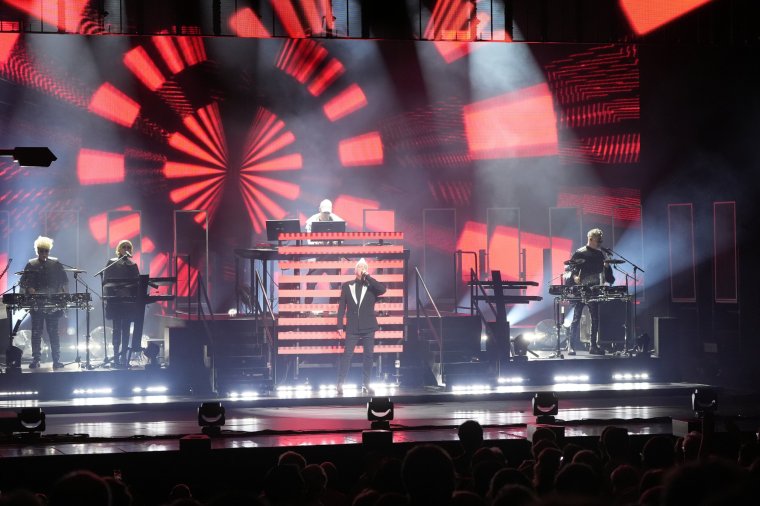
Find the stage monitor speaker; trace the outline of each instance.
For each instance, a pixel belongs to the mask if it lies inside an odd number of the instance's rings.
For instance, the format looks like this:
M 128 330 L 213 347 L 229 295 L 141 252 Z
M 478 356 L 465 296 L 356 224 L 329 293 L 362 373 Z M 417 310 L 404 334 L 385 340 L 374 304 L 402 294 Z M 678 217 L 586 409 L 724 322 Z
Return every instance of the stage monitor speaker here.
M 605 345 L 614 344 L 616 348 L 621 349 L 625 347 L 626 327 L 628 301 L 614 300 L 616 301 L 607 301 L 599 303 L 599 343 Z
M 654 354 L 659 357 L 664 364 L 663 370 L 669 371 L 672 375 L 669 379 L 672 381 L 680 381 L 682 372 L 681 369 L 682 358 L 681 360 L 680 337 L 680 327 L 678 318 L 668 317 L 654 317 Z

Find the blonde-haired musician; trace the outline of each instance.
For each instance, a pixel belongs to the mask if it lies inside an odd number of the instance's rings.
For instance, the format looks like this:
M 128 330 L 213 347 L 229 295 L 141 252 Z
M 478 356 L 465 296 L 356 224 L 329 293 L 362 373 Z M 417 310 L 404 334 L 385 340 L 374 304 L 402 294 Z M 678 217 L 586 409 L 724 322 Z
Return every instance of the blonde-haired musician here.
M 24 269 L 19 284 L 22 289 L 28 294 L 46 295 L 67 292 L 68 286 L 68 279 L 62 264 L 56 258 L 48 256 L 53 246 L 53 239 L 40 235 L 34 242 L 34 247 L 37 257 L 29 260 Z M 59 369 L 65 366 L 60 360 L 59 321 L 63 313 L 60 309 L 34 309 L 30 310 L 32 326 L 32 361 L 28 366 L 34 370 L 40 366 L 42 336 L 44 327 L 46 327 L 49 340 L 54 369 Z

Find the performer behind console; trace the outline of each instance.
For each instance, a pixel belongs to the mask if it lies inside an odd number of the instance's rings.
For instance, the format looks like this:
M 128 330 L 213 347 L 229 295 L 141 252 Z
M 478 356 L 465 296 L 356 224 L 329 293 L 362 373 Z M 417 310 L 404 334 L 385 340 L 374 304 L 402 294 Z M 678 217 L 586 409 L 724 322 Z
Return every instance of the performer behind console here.
M 603 233 L 601 229 L 595 228 L 588 231 L 587 236 L 587 244 L 575 251 L 568 263 L 569 268 L 566 278 L 566 284 L 573 286 L 601 286 L 607 283 L 613 283 L 615 279 L 607 257 L 601 245 L 603 241 Z M 574 311 L 571 327 L 571 335 L 569 355 L 576 355 L 575 349 L 581 347 L 580 336 L 580 323 L 584 305 L 588 306 L 591 317 L 591 330 L 589 354 L 603 355 L 604 351 L 598 347 L 599 315 L 599 302 L 586 302 L 580 300 L 573 303 Z
M 355 266 L 355 279 L 342 284 L 337 317 L 338 333 L 341 338 L 345 335 L 344 352 L 341 358 L 338 372 L 337 387 L 338 395 L 343 395 L 343 383 L 350 367 L 351 360 L 356 344 L 361 340 L 363 348 L 363 378 L 362 392 L 371 395 L 375 394 L 370 387 L 370 379 L 373 362 L 374 342 L 375 332 L 379 328 L 375 312 L 375 304 L 378 297 L 386 292 L 386 286 L 373 278 L 368 273 L 369 268 L 367 263 L 362 257 Z M 344 325 L 344 313 L 347 321 Z
M 325 222 L 346 221 L 332 212 L 332 203 L 329 199 L 325 199 L 319 203 L 319 212 L 308 218 L 305 223 L 305 230 L 308 234 L 312 232 L 312 224 L 315 222 Z M 310 269 L 306 274 L 313 276 L 325 274 L 330 275 L 336 275 L 340 273 L 337 269 Z M 323 241 L 313 241 L 309 240 L 307 244 L 316 245 L 331 244 Z M 307 289 L 312 290 L 316 287 L 316 283 L 307 283 Z M 311 304 L 314 299 L 308 296 L 304 301 L 305 304 Z M 338 285 L 331 284 L 332 289 L 337 289 Z M 324 257 L 319 257 L 314 260 L 319 260 Z M 330 259 L 328 257 L 324 259 Z
M 62 264 L 56 258 L 48 256 L 53 246 L 53 239 L 40 235 L 33 244 L 38 257 L 28 260 L 18 285 L 28 294 L 43 296 L 68 292 L 68 278 Z M 30 312 L 32 325 L 32 360 L 28 368 L 35 369 L 40 366 L 41 352 L 41 344 L 43 328 L 47 329 L 53 363 L 53 369 L 59 369 L 65 366 L 60 360 L 59 321 L 63 313 L 61 308 L 32 308 Z
M 133 244 L 128 240 L 121 240 L 116 247 L 117 256 L 108 260 L 103 275 L 103 292 L 106 297 L 106 317 L 112 320 L 113 324 L 112 338 L 114 361 L 116 367 L 128 366 L 128 351 L 139 349 L 141 336 L 133 336 L 130 340 L 130 330 L 137 316 L 136 311 L 145 309 L 136 307 L 135 299 L 137 294 L 139 275 L 139 269 L 136 263 L 132 261 Z

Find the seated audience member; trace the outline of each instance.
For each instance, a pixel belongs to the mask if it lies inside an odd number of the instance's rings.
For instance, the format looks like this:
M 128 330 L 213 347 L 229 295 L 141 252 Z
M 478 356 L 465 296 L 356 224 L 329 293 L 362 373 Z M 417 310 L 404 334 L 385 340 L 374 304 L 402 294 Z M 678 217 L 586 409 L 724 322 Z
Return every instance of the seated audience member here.
M 681 505 L 733 505 L 758 504 L 760 499 L 757 495 L 757 485 L 751 478 L 751 474 L 737 464 L 723 459 L 712 458 L 707 460 L 688 463 L 673 469 L 664 479 L 660 504 L 664 506 Z
M 632 464 L 630 445 L 630 437 L 627 429 L 620 427 L 609 426 L 604 428 L 600 437 L 599 445 L 605 472 L 607 476 L 616 468 L 621 464 Z
M 486 506 L 486 503 L 483 498 L 479 495 L 473 492 L 469 491 L 458 490 L 453 493 L 452 497 L 451 506 Z
M 667 469 L 673 466 L 675 462 L 672 439 L 667 436 L 652 436 L 644 445 L 641 454 L 641 459 L 642 466 L 645 470 L 654 469 Z
M 291 465 L 296 467 L 299 471 L 303 471 L 307 464 L 306 460 L 300 453 L 293 451 L 286 451 L 278 457 L 277 465 Z
M 471 463 L 472 457 L 476 451 L 482 447 L 484 439 L 482 426 L 476 420 L 468 420 L 459 424 L 458 431 L 458 437 L 461 447 L 461 453 L 456 456 L 453 460 L 456 472 L 461 476 L 470 476 L 472 471 Z
M 441 506 L 450 504 L 455 487 L 455 475 L 453 463 L 449 455 L 436 445 L 424 444 L 411 448 L 404 457 L 402 467 L 402 478 L 410 506 L 424 506 L 431 505 Z
M 527 488 L 531 488 L 531 482 L 525 475 L 518 470 L 513 468 L 502 468 L 492 478 L 486 498 L 487 501 L 492 502 L 503 488 L 512 485 L 520 485 Z
M 623 464 L 614 469 L 610 476 L 611 491 L 614 499 L 619 504 L 635 503 L 639 495 L 638 488 L 640 480 L 640 475 L 638 470 L 630 464 Z
M 560 461 L 562 454 L 560 450 L 556 448 L 547 448 L 542 450 L 534 465 L 534 474 L 533 481 L 534 489 L 539 496 L 545 495 L 553 491 L 555 478 L 560 466 Z
M 528 487 L 522 485 L 512 484 L 504 487 L 500 490 L 491 504 L 493 506 L 530 506 L 536 504 L 538 499 L 534 492 Z
M 111 503 L 111 499 L 109 487 L 104 479 L 89 471 L 79 470 L 65 475 L 54 484 L 49 500 L 49 506 L 109 506 Z
M 564 467 L 557 473 L 555 481 L 555 491 L 560 496 L 574 496 L 588 498 L 592 498 L 596 497 L 601 493 L 600 480 L 596 472 L 588 465 L 575 462 Z

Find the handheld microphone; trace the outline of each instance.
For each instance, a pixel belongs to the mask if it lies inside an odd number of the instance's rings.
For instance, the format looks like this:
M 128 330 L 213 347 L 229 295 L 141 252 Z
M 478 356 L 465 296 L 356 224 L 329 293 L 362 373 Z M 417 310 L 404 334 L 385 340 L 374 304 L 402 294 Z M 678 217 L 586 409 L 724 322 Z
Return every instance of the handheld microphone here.
M 609 254 L 611 255 L 615 253 L 611 250 L 611 249 L 603 247 L 599 248 L 605 253 Z

